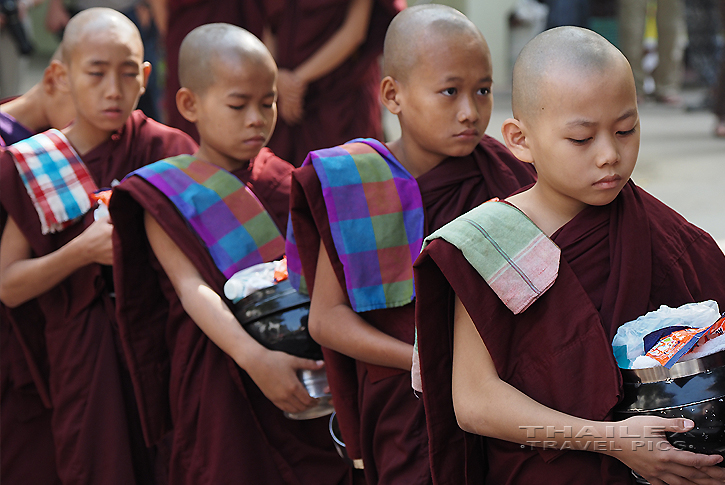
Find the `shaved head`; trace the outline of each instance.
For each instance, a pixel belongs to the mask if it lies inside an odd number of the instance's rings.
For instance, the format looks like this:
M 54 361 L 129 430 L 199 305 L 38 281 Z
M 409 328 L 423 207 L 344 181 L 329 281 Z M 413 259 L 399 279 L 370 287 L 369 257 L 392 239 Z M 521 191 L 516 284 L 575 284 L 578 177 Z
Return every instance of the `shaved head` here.
M 220 68 L 229 63 L 237 65 L 241 62 L 251 62 L 268 68 L 276 73 L 277 69 L 275 61 L 266 47 L 258 38 L 243 28 L 224 23 L 214 23 L 201 26 L 191 31 L 184 39 L 180 47 L 179 60 L 179 75 L 180 85 L 201 96 L 214 81 L 214 70 Z
M 113 38 L 135 49 L 140 49 L 141 57 L 143 57 L 143 46 L 139 30 L 130 19 L 118 11 L 108 8 L 89 8 L 72 17 L 65 28 L 61 46 L 62 60 L 65 64 L 70 64 L 74 52 L 80 47 L 88 47 L 94 45 L 87 42 L 89 36 L 95 34 L 102 35 L 104 39 Z
M 621 52 L 603 37 L 592 31 L 583 28 L 567 26 L 548 30 L 538 35 L 525 46 L 516 60 L 513 71 L 513 80 L 512 103 L 513 114 L 516 119 L 528 118 L 540 113 L 547 98 L 545 91 L 548 86 L 556 86 L 557 80 L 564 76 L 615 74 L 632 76 L 629 63 Z
M 425 48 L 427 43 L 433 41 L 437 42 L 444 38 L 454 40 L 465 38 L 480 41 L 488 54 L 488 47 L 483 36 L 476 26 L 464 15 L 453 8 L 437 4 L 426 4 L 406 8 L 396 15 L 390 24 L 385 37 L 384 48 L 384 76 L 390 76 L 399 81 L 405 81 L 418 62 L 420 56 L 428 52 Z

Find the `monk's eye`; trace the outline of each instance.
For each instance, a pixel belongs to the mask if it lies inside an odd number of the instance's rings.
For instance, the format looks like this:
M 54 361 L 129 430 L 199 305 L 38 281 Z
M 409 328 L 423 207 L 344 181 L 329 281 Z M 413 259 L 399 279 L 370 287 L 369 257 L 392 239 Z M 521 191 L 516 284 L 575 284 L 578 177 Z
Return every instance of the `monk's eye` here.
M 491 89 L 487 87 L 483 88 L 480 88 L 477 93 L 478 95 L 485 96 L 489 95 L 491 93 Z
M 589 138 L 583 139 L 577 139 L 569 138 L 569 139 L 573 144 L 578 145 L 583 145 L 590 141 L 592 139 L 590 136 Z
M 442 95 L 443 94 L 446 96 L 452 96 L 456 94 L 457 93 L 457 89 L 452 87 L 451 88 L 447 88 L 442 91 Z
M 633 135 L 636 131 L 636 127 L 635 127 L 630 130 L 625 131 L 621 131 L 617 132 L 618 135 L 623 136 L 628 136 Z
M 240 105 L 236 106 L 232 105 L 228 105 L 228 107 L 234 110 L 240 110 L 244 109 L 245 105 Z

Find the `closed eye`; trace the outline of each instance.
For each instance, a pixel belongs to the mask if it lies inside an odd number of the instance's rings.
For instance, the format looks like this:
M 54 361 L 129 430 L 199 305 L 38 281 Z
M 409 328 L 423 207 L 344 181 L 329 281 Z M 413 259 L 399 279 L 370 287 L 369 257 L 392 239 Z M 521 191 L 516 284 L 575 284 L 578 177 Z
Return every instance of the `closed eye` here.
M 636 126 L 630 130 L 624 131 L 618 131 L 617 134 L 621 136 L 626 136 L 633 135 L 636 131 Z
M 239 106 L 232 105 L 228 105 L 229 108 L 236 110 L 240 110 L 244 109 L 246 105 L 237 105 Z
M 573 143 L 577 145 L 583 145 L 590 141 L 592 139 L 590 136 L 589 138 L 583 139 L 577 139 L 569 138 L 569 140 Z

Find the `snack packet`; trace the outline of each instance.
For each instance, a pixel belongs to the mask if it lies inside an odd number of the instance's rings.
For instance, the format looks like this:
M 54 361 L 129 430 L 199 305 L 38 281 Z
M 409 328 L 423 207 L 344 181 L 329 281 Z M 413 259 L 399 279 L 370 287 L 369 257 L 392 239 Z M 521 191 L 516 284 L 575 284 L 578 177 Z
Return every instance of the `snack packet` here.
M 689 352 L 697 345 L 703 344 L 709 340 L 721 335 L 725 332 L 725 317 L 722 317 L 710 326 L 705 328 L 690 328 L 677 330 L 661 338 L 645 355 L 655 360 L 668 369 L 678 362 L 682 356 Z

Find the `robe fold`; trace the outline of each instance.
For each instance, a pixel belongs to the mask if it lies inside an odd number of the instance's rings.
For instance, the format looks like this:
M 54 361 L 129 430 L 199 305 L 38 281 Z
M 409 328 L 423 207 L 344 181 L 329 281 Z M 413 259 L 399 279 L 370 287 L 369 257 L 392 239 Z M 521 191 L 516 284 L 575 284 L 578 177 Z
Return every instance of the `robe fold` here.
M 47 376 L 47 362 L 42 369 L 29 367 L 23 350 L 30 344 L 26 339 L 20 340 L 11 327 L 21 325 L 35 335 L 29 342 L 42 342 L 43 316 L 34 300 L 13 311 L 0 302 L 0 483 L 9 484 L 41 483 L 46 484 L 60 483 L 56 471 L 51 426 L 50 401 L 45 388 L 41 394 L 34 383 L 34 374 L 40 379 L 41 375 Z M 11 116 L 0 112 L 0 147 L 20 141 L 34 134 Z M 4 228 L 8 215 L 0 205 L 0 235 Z M 13 314 L 20 316 L 20 321 L 10 322 Z
M 297 166 L 301 165 L 308 152 L 342 144 L 355 137 L 370 137 L 382 139 L 382 124 L 378 88 L 381 77 L 379 61 L 387 28 L 393 17 L 406 6 L 405 0 L 374 0 L 367 37 L 354 53 L 333 71 L 309 84 L 304 100 L 304 118 L 299 124 L 291 126 L 279 118 L 269 146 L 279 156 Z M 350 0 L 248 0 L 246 27 L 261 39 L 263 27 L 268 24 L 276 38 L 275 59 L 280 69 L 294 70 L 328 41 L 343 24 Z
M 324 347 L 327 372 L 343 438 L 350 458 L 363 458 L 367 483 L 425 483 L 430 481 L 427 438 L 422 401 L 418 400 L 411 390 L 410 372 L 356 361 Z M 506 148 L 493 138 L 485 136 L 470 156 L 446 159 L 433 169 L 416 179 L 422 198 L 425 215 L 425 233 L 429 233 L 463 213 L 495 196 L 504 197 L 533 182 L 535 178 L 532 168 L 514 158 Z M 334 246 L 320 181 L 312 165 L 296 169 L 293 175 L 291 202 L 291 219 L 308 289 L 313 290 L 320 240 L 324 243 L 342 290 L 346 291 L 344 270 Z M 383 332 L 411 344 L 414 340 L 414 307 L 413 303 L 400 307 L 369 311 L 360 314 L 366 321 Z
M 622 381 L 610 343 L 619 326 L 664 304 L 674 307 L 690 302 L 712 299 L 725 306 L 725 256 L 709 235 L 693 225 L 630 181 L 610 205 L 587 207 L 550 237 L 561 249 L 560 271 L 553 285 L 526 310 L 515 316 L 466 260 L 460 250 L 442 239 L 436 239 L 422 252 L 414 267 L 417 292 L 416 312 L 423 392 L 430 443 L 431 464 L 435 484 L 489 483 L 494 484 L 532 483 L 561 484 L 634 483 L 629 468 L 615 459 L 595 452 L 543 449 L 465 433 L 457 426 L 451 398 L 454 293 L 460 298 L 487 347 L 500 378 L 542 404 L 585 419 L 612 420 L 612 410 L 622 397 Z
M 46 323 L 40 329 L 25 310 L 32 311 L 32 301 L 13 310 L 12 322 L 16 322 L 17 340 L 27 342 L 22 350 L 29 368 L 40 370 L 31 376 L 39 393 L 47 392 L 52 409 L 52 430 L 58 474 L 63 482 L 101 484 L 142 482 L 151 475 L 149 453 L 143 443 L 138 426 L 134 400 L 121 354 L 115 327 L 114 303 L 109 288 L 108 269 L 94 263 L 79 269 L 55 287 L 34 300 Z M 152 161 L 168 156 L 196 151 L 196 145 L 187 135 L 146 118 L 140 111 L 134 111 L 120 131 L 81 158 L 98 187 L 110 187 L 113 180 L 120 180 L 129 172 Z M 52 253 L 77 236 L 93 222 L 93 210 L 89 211 L 77 223 L 58 233 L 42 235 L 39 218 L 8 151 L 0 154 L 0 202 L 5 213 L 12 217 L 27 240 L 35 257 Z
M 135 387 L 145 435 L 149 445 L 158 442 L 169 432 L 172 436 L 170 483 L 194 484 L 245 483 L 304 485 L 309 483 L 336 484 L 349 479 L 349 470 L 335 451 L 327 426 L 328 418 L 300 421 L 289 420 L 262 393 L 246 372 L 238 368 L 235 362 L 212 342 L 186 313 L 172 285 L 149 246 L 144 226 L 144 211 L 149 212 L 196 267 L 205 281 L 223 298 L 226 279 L 199 238 L 167 197 L 142 178 L 133 175 L 118 186 L 111 201 L 111 212 L 115 225 L 114 250 L 119 269 L 115 273 L 120 331 Z M 265 148 L 246 168 L 233 172 L 257 197 L 283 235 L 287 224 L 291 166 Z

